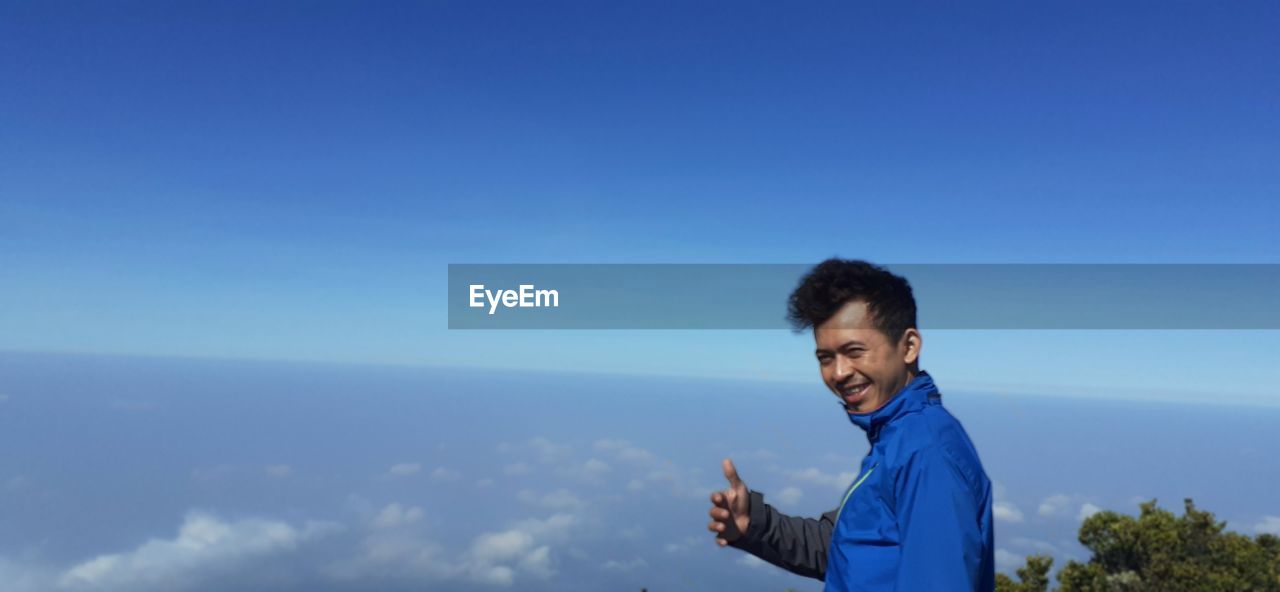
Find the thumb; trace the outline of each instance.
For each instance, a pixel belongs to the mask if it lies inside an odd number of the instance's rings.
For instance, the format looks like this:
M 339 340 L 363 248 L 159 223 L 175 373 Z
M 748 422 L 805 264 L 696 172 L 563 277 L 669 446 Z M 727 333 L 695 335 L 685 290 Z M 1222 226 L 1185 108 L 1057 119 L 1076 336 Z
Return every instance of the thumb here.
M 742 481 L 731 459 L 725 458 L 722 463 L 723 472 L 731 487 L 736 488 L 742 484 Z

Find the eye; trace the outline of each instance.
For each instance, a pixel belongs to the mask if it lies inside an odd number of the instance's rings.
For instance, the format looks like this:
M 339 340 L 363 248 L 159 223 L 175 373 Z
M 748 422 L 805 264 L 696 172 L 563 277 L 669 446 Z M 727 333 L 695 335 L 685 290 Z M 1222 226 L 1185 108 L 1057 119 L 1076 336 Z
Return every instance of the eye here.
M 829 354 L 820 354 L 816 357 L 820 365 L 828 365 L 833 358 L 834 357 Z

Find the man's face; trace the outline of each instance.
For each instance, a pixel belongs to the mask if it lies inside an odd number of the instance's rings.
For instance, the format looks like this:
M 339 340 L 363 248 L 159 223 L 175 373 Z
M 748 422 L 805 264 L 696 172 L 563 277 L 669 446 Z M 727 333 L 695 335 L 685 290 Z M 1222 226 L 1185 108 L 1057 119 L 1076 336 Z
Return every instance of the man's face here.
M 815 328 L 814 333 L 817 357 L 824 382 L 835 395 L 844 402 L 848 412 L 868 413 L 881 407 L 914 378 L 913 367 L 919 355 L 921 342 L 917 329 L 908 329 L 897 343 L 892 342 L 875 326 L 873 317 L 868 313 L 866 301 L 854 301 L 846 304 L 830 319 Z

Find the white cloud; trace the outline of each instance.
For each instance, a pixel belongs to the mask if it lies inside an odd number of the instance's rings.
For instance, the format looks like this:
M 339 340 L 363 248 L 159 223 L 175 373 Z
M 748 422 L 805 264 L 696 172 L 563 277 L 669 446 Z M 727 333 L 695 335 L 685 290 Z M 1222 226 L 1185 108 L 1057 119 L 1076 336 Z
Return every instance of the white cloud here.
M 490 487 L 494 485 L 494 479 L 490 478 L 483 478 L 476 481 L 474 485 L 479 488 L 486 488 Z
M 774 496 L 782 505 L 791 506 L 795 505 L 800 500 L 804 493 L 799 488 L 792 486 L 788 486 L 783 489 Z
M 1016 569 L 1023 566 L 1025 562 L 1025 556 L 1016 554 L 1008 551 L 1002 548 L 998 548 L 995 553 L 996 566 L 998 571 L 1008 571 Z
M 1078 520 L 1082 520 L 1102 510 L 1098 506 L 1083 500 L 1081 495 L 1070 495 L 1063 493 L 1057 493 L 1046 498 L 1039 504 L 1038 514 L 1043 517 L 1074 517 Z M 1078 508 L 1073 514 L 1073 508 Z
M 384 578 L 400 579 L 420 583 L 452 581 L 468 581 L 497 586 L 511 586 L 522 578 L 548 578 L 555 574 L 551 545 L 566 540 L 570 529 L 577 520 L 570 514 L 555 514 L 545 519 L 528 519 L 516 523 L 506 530 L 479 534 L 463 552 L 453 553 L 424 536 L 420 524 L 422 513 L 420 508 L 403 506 L 397 503 L 388 505 L 370 523 L 370 529 L 355 557 L 329 563 L 323 570 L 330 577 L 355 582 L 363 582 Z
M 710 536 L 703 538 L 689 536 L 677 541 L 665 544 L 663 549 L 669 553 L 682 553 L 694 548 L 700 543 L 710 547 L 712 539 Z
M 524 555 L 517 563 L 517 568 L 521 571 L 541 579 L 545 579 L 549 578 L 555 574 L 550 556 L 550 547 L 545 544 Z
M 819 485 L 841 489 L 847 488 L 856 476 L 854 472 L 828 473 L 814 467 L 810 467 L 802 470 L 790 471 L 787 474 L 793 479 L 799 481 L 813 483 Z
M 36 565 L 29 561 L 16 562 L 0 555 L 0 581 L 5 592 L 44 592 L 56 587 L 56 573 L 41 566 Z
M 772 565 L 753 555 L 748 554 L 744 554 L 735 562 L 740 565 L 751 568 L 765 568 L 770 567 Z
M 556 473 L 569 478 L 597 485 L 603 483 L 603 477 L 613 471 L 610 464 L 598 458 L 593 457 L 581 463 L 575 462 L 565 464 L 556 468 Z
M 23 475 L 15 475 L 4 481 L 0 486 L 0 490 L 8 492 L 14 492 L 25 489 L 31 485 L 31 479 Z
M 65 571 L 58 580 L 63 586 L 74 589 L 89 588 L 104 590 L 171 590 L 186 586 L 192 582 L 218 572 L 233 572 L 246 561 L 269 555 L 291 551 L 307 540 L 340 529 L 336 524 L 313 522 L 298 528 L 283 522 L 257 519 L 227 522 L 204 512 L 190 512 L 185 519 L 174 539 L 153 539 L 128 552 L 102 555 L 80 563 Z
M 560 461 L 567 457 L 573 449 L 569 446 L 555 443 L 544 437 L 536 437 L 528 441 L 527 445 L 541 463 L 555 463 Z
M 1254 525 L 1255 532 L 1262 534 L 1270 534 L 1280 536 L 1280 516 L 1271 516 L 1264 516 L 1263 520 Z
M 1054 494 L 1043 500 L 1039 506 L 1038 511 L 1039 515 L 1046 517 L 1063 514 L 1071 504 L 1071 496 L 1064 494 Z
M 1013 503 L 1007 502 L 996 502 L 993 507 L 993 515 L 996 520 L 1012 523 L 1014 524 L 1023 522 L 1024 517 L 1022 512 Z
M 612 559 L 605 562 L 600 567 L 605 570 L 626 572 L 648 567 L 647 561 L 640 557 L 635 557 L 630 559 L 622 561 Z
M 551 509 L 574 509 L 583 506 L 584 502 L 567 489 L 559 489 L 540 496 L 533 491 L 526 489 L 517 493 L 517 499 L 525 503 Z
M 456 470 L 444 467 L 438 467 L 430 473 L 433 480 L 444 482 L 451 482 L 459 480 L 461 478 L 461 474 Z
M 417 522 L 422 519 L 424 513 L 421 507 L 405 507 L 398 503 L 391 503 L 384 507 L 373 520 L 372 525 L 375 528 L 382 529 L 399 528 Z
M 281 465 L 269 465 L 265 467 L 265 472 L 268 476 L 280 478 L 283 478 L 291 476 L 293 472 L 289 465 L 279 464 Z
M 655 468 L 646 472 L 643 476 L 646 481 L 653 482 L 666 482 L 675 483 L 679 476 L 677 471 L 672 468 Z
M 492 585 L 505 586 L 509 586 L 513 583 L 515 576 L 514 570 L 510 567 L 503 565 L 476 565 L 470 570 L 471 578 L 478 582 Z
M 564 513 L 556 513 L 545 519 L 527 519 L 516 523 L 513 528 L 526 532 L 539 539 L 554 542 L 562 542 L 567 539 L 567 535 L 570 529 L 578 523 L 577 518 L 570 514 Z
M 612 470 L 608 463 L 595 458 L 592 458 L 585 462 L 582 468 L 583 472 L 589 475 L 601 475 Z
M 647 450 L 633 446 L 628 446 L 618 451 L 617 455 L 620 460 L 637 464 L 646 464 L 654 462 L 656 458 L 652 453 Z
M 521 462 L 506 465 L 503 470 L 504 474 L 509 475 L 522 475 L 529 474 L 532 469 L 527 463 Z
M 500 532 L 485 534 L 476 538 L 471 547 L 471 554 L 473 558 L 487 563 L 498 562 L 517 558 L 532 548 L 534 544 L 534 537 L 529 533 L 516 529 L 512 529 Z
M 628 489 L 633 491 L 653 485 L 655 490 L 664 490 L 677 497 L 693 499 L 706 499 L 713 490 L 724 486 L 697 482 L 702 471 L 696 470 L 681 470 L 669 462 L 665 462 L 660 466 L 649 469 L 639 476 L 639 480 L 632 480 L 628 485 Z
M 649 451 L 636 446 L 625 440 L 615 439 L 603 439 L 595 442 L 594 447 L 598 450 L 612 452 L 621 461 L 643 465 L 652 463 L 656 460 L 656 456 Z
M 772 451 L 765 449 L 757 449 L 752 455 L 757 459 L 764 461 L 774 461 L 780 459 L 780 455 Z
M 677 497 L 693 499 L 704 498 L 713 490 L 724 485 L 722 478 L 715 482 L 710 482 L 707 471 L 702 468 L 684 468 L 628 441 L 619 439 L 601 439 L 592 444 L 596 450 L 610 453 L 613 464 L 609 467 L 611 472 L 631 472 L 627 477 L 616 477 L 627 482 L 626 489 L 631 492 L 646 489 L 657 492 L 668 492 Z M 720 471 L 717 464 L 714 472 L 719 477 Z
M 422 467 L 420 463 L 412 462 L 405 462 L 403 463 L 398 463 L 391 466 L 388 471 L 389 475 L 401 477 L 414 475 L 420 472 Z
M 601 439 L 596 441 L 593 445 L 597 450 L 607 451 L 616 450 L 626 447 L 629 443 L 627 441 L 618 439 Z
M 383 507 L 368 519 L 366 535 L 360 542 L 355 556 L 326 563 L 321 569 L 322 574 L 335 579 L 361 582 L 379 578 L 422 580 L 443 580 L 462 576 L 459 562 L 447 558 L 443 547 L 423 537 L 421 525 L 425 513 L 420 507 L 403 505 L 395 501 Z M 360 511 L 366 508 L 365 503 L 359 503 Z
M 542 579 L 548 578 L 555 574 L 551 559 L 549 544 L 539 544 L 545 539 L 553 539 L 563 535 L 565 530 L 575 522 L 571 516 L 557 514 L 545 520 L 526 520 L 505 531 L 484 534 L 476 538 L 462 561 L 462 566 L 469 579 L 484 583 L 507 586 L 513 583 L 518 573 Z
M 1051 543 L 1025 537 L 1014 537 L 1010 542 L 1016 547 L 1030 549 L 1037 552 L 1053 555 L 1058 554 L 1058 547 Z

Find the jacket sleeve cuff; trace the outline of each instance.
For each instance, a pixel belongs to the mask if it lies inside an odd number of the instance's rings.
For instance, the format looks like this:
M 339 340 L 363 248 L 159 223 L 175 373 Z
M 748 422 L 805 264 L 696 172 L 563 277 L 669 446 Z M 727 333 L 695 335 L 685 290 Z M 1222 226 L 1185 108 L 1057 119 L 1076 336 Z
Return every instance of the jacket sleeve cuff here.
M 764 533 L 768 531 L 768 508 L 765 502 L 763 493 L 749 489 L 749 525 L 743 535 L 734 541 L 730 542 L 730 546 L 745 549 L 760 541 Z

